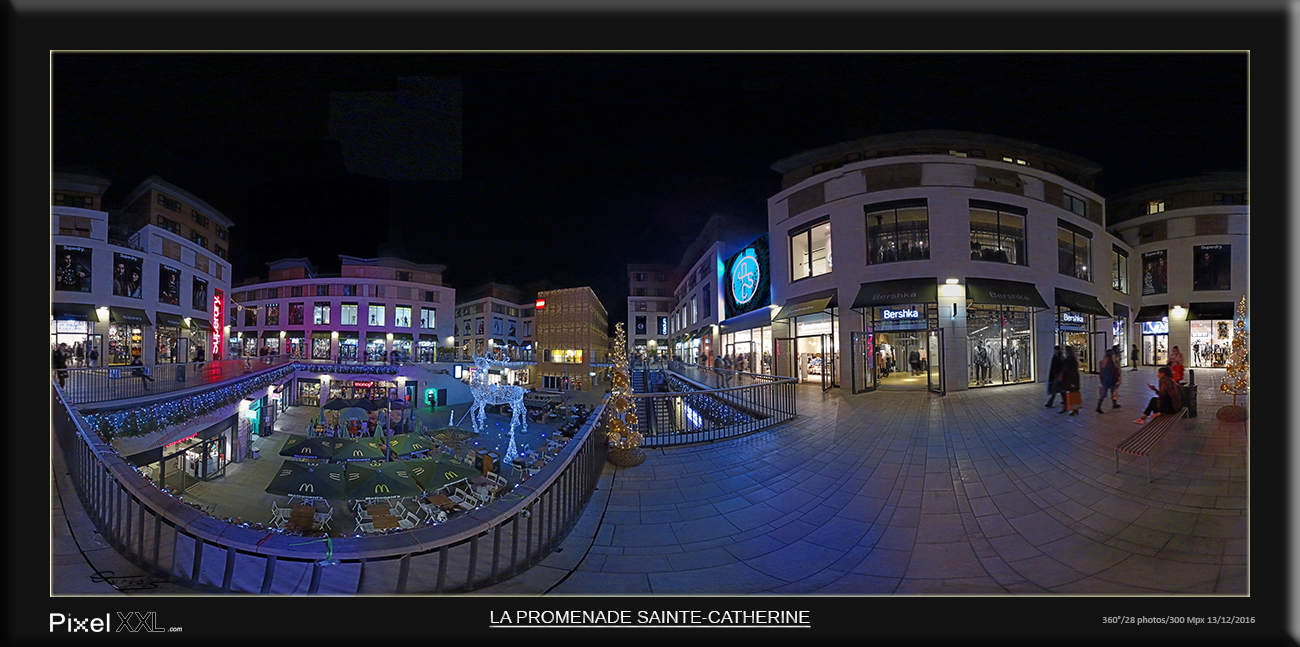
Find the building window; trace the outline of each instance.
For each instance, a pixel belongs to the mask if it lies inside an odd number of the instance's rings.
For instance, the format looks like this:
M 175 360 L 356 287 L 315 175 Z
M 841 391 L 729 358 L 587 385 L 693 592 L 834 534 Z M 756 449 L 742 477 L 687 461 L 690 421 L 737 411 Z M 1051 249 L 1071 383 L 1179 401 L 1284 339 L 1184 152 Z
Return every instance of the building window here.
M 217 227 L 217 237 L 222 240 L 227 240 L 227 230 L 222 227 Z
M 1073 227 L 1059 226 L 1058 231 L 1058 273 L 1073 276 L 1082 280 L 1090 281 L 1090 238 L 1085 231 Z
M 63 206 L 88 209 L 92 208 L 92 200 L 83 196 L 73 196 L 55 192 L 53 201 L 55 206 Z
M 1218 205 L 1246 205 L 1247 194 L 1243 192 L 1230 194 L 1220 193 L 1214 194 L 1214 203 Z
M 832 270 L 830 224 L 829 219 L 790 234 L 791 281 L 829 273 Z
M 407 328 L 411 327 L 411 306 L 402 306 L 400 305 L 395 307 L 394 326 L 401 327 Z
M 158 194 L 157 203 L 167 209 L 172 211 L 181 212 L 183 207 L 181 202 L 170 198 L 162 194 Z
M 180 224 L 159 214 L 156 218 L 157 226 L 168 231 L 180 235 Z
M 875 264 L 908 260 L 921 260 L 929 258 L 928 234 L 928 207 L 924 199 L 865 205 L 867 240 L 867 264 Z
M 1147 214 L 1153 214 L 1160 213 L 1165 211 L 1165 201 L 1152 201 L 1148 203 L 1147 210 Z
M 692 294 L 690 301 L 691 311 L 690 309 L 691 319 L 690 323 L 693 324 L 698 321 L 698 313 L 697 296 Z
M 277 303 L 265 304 L 266 311 L 265 318 L 265 326 L 279 326 L 279 306 Z
M 640 302 L 635 302 L 635 311 L 647 311 L 647 303 L 642 301 L 638 301 Z
M 400 281 L 412 281 L 412 273 L 409 271 L 396 271 L 396 279 Z
M 256 307 L 243 307 L 244 315 L 244 327 L 249 328 L 257 327 Z
M 661 273 L 656 273 L 655 275 L 655 279 L 653 279 L 657 282 L 664 282 L 666 279 L 665 274 Z
M 214 249 L 215 254 L 220 258 L 227 259 L 227 252 L 224 247 L 216 246 Z
M 971 200 L 970 205 L 971 239 L 971 259 L 1027 266 L 1025 226 L 1026 210 L 1014 206 Z
M 290 286 L 290 297 L 299 297 L 303 296 L 303 286 L 299 285 L 295 286 Z
M 341 306 L 341 325 L 350 326 L 356 326 L 358 317 L 358 304 L 354 303 L 343 303 Z
M 643 287 L 637 287 L 633 289 L 633 296 L 641 297 L 646 296 L 646 289 Z
M 530 337 L 532 333 L 531 328 L 532 322 L 528 321 L 524 321 L 522 326 L 523 330 L 523 337 Z
M 201 226 L 206 227 L 209 225 L 209 221 L 208 217 L 200 213 L 196 210 L 191 209 L 191 213 L 192 221 L 199 224 Z
M 1019 165 L 1028 166 L 1032 166 L 1029 162 L 1023 159 L 1004 155 L 1001 160 L 1008 163 L 1014 163 Z
M 266 298 L 270 299 L 279 297 L 279 287 L 275 288 L 266 288 Z
M 289 318 L 288 325 L 293 326 L 300 326 L 304 324 L 304 316 L 305 308 L 303 303 L 291 303 L 289 306 Z
M 633 273 L 633 280 L 639 282 L 644 282 L 646 279 L 646 273 Z
M 420 328 L 425 329 L 434 329 L 436 326 L 436 310 L 429 308 L 421 308 Z
M 1112 251 L 1112 288 L 1124 294 L 1129 294 L 1129 289 L 1127 277 L 1128 271 L 1128 254 L 1115 246 Z
M 205 237 L 201 235 L 196 231 L 192 231 L 190 237 L 191 241 L 195 243 L 201 247 L 205 249 L 207 248 L 207 241 Z
M 424 296 L 423 300 L 426 302 L 439 302 L 439 296 L 437 291 L 429 290 L 423 291 Z
M 1063 207 L 1067 210 L 1072 212 L 1080 216 L 1087 217 L 1087 207 L 1086 202 L 1081 198 L 1068 193 L 1063 193 Z
M 710 288 L 706 285 L 703 291 L 702 298 L 702 317 L 706 319 L 711 316 L 711 301 Z
M 315 296 L 329 296 L 329 285 L 325 284 L 313 286 L 315 287 Z
M 342 296 L 357 296 L 357 285 L 353 284 L 349 285 L 342 285 Z
M 374 326 L 381 326 L 385 325 L 385 306 L 381 304 L 369 304 L 368 308 L 369 318 L 369 325 Z
M 313 323 L 319 325 L 330 325 L 330 302 L 316 302 L 314 305 L 314 312 Z

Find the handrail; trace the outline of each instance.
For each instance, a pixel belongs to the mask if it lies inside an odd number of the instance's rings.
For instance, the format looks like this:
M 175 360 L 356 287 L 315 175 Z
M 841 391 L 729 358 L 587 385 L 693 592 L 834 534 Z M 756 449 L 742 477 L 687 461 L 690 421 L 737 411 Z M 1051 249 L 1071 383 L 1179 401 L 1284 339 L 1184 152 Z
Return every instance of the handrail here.
M 608 411 L 603 403 L 569 444 L 540 472 L 491 504 L 443 523 L 388 535 L 339 538 L 332 541 L 332 562 L 325 562 L 326 544 L 299 536 L 211 517 L 155 487 L 92 431 L 58 386 L 53 384 L 52 430 L 67 463 L 70 480 L 99 534 L 135 564 L 161 578 L 199 590 L 228 592 L 294 594 L 351 594 L 444 593 L 471 590 L 512 577 L 540 561 L 569 534 L 594 490 L 607 455 L 607 442 L 602 432 Z
M 676 391 L 632 394 L 631 398 L 639 419 L 644 447 L 661 447 L 708 442 L 751 433 L 794 418 L 797 414 L 795 394 L 796 378 L 777 378 L 752 384 L 714 389 L 679 390 L 687 385 L 680 373 L 668 371 L 681 384 Z

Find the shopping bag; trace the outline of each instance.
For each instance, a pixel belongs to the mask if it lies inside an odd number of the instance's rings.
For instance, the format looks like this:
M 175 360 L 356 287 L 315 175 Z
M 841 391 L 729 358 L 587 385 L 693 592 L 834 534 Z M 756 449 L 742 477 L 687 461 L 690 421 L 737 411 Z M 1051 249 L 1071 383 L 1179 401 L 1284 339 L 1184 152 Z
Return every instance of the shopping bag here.
M 1073 410 L 1081 409 L 1082 405 L 1081 391 L 1065 392 L 1065 405 L 1066 409 Z

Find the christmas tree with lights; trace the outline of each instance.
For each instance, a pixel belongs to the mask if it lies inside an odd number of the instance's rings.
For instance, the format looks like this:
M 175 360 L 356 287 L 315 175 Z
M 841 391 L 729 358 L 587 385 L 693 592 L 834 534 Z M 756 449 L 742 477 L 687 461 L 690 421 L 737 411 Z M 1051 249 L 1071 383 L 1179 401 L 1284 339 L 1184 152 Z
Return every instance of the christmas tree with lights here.
M 1244 295 L 1237 306 L 1231 348 L 1220 387 L 1221 391 L 1233 395 L 1233 404 L 1222 407 L 1216 414 L 1216 418 L 1227 421 L 1245 421 L 1247 416 L 1246 408 L 1237 404 L 1237 396 L 1247 394 L 1249 389 L 1248 334 L 1246 328 L 1246 299 Z
M 613 373 L 611 378 L 612 388 L 607 405 L 611 410 L 606 427 L 606 433 L 609 444 L 608 459 L 610 463 L 622 467 L 633 467 L 645 461 L 645 452 L 639 447 L 643 437 L 637 430 L 638 420 L 631 401 L 632 392 L 626 346 L 626 337 L 623 324 L 619 322 L 616 326 L 616 339 L 611 357 L 613 365 Z

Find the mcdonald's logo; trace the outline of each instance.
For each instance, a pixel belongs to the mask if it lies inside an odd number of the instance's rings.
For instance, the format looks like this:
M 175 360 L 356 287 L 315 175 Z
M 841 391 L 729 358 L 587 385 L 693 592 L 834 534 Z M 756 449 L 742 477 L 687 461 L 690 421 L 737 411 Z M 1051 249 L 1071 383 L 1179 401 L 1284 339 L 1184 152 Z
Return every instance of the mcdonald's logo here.
M 379 484 L 375 486 L 374 493 L 387 493 L 390 491 L 389 488 L 386 484 Z
M 306 492 L 310 493 L 314 492 L 314 484 L 308 483 L 304 483 L 300 485 L 299 492 Z
M 449 470 L 444 473 L 444 478 L 449 479 L 453 479 L 457 477 L 456 472 Z

